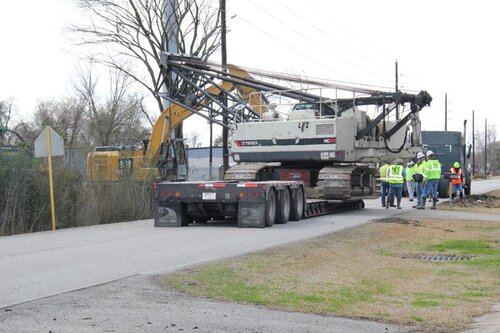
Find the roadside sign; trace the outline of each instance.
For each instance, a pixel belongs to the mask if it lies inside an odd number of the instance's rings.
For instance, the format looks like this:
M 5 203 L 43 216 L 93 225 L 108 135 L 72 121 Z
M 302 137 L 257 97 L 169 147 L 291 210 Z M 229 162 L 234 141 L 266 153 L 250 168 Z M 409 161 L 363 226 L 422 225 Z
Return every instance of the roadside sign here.
M 64 145 L 62 137 L 50 127 L 48 125 L 40 134 L 36 139 L 34 143 L 35 157 L 48 157 L 48 151 L 49 149 L 47 144 L 48 140 L 47 130 L 49 131 L 50 139 L 50 150 L 52 156 L 59 156 L 64 155 Z
M 64 155 L 64 146 L 62 138 L 50 127 L 48 125 L 37 138 L 35 141 L 35 157 L 48 157 L 48 164 L 49 186 L 50 195 L 51 211 L 51 220 L 52 230 L 56 230 L 55 217 L 55 213 L 54 192 L 53 188 L 52 165 L 52 156 Z

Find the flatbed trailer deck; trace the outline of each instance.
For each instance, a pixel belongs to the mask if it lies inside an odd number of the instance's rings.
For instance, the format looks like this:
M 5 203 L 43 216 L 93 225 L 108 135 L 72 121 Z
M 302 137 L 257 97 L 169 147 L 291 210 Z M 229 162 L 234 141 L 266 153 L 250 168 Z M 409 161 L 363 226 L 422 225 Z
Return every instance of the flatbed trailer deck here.
M 342 201 L 334 200 L 306 200 L 304 183 L 300 181 L 261 181 L 249 182 L 227 181 L 215 181 L 213 182 L 163 182 L 155 184 L 154 188 L 155 196 L 155 227 L 177 227 L 186 226 L 192 223 L 207 223 L 210 219 L 219 220 L 229 217 L 238 219 L 238 227 L 271 227 L 274 223 L 283 224 L 289 221 L 297 221 L 305 218 L 342 211 L 364 208 L 363 200 L 359 199 Z

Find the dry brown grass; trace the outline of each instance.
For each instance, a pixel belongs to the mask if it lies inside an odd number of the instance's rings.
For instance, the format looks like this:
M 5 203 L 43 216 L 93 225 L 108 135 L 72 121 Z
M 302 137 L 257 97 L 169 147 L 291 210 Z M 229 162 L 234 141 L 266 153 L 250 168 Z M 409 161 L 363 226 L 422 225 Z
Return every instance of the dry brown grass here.
M 443 202 L 438 205 L 439 209 L 457 211 L 462 211 L 493 214 L 500 215 L 500 190 L 496 190 L 482 195 L 475 195 L 467 196 L 462 199 L 457 199 L 452 202 Z
M 492 305 L 500 300 L 500 249 L 497 241 L 500 237 L 500 222 L 480 222 L 443 220 L 435 221 L 429 220 L 413 221 L 402 219 L 391 219 L 300 243 L 281 247 L 212 265 L 191 272 L 165 277 L 165 283 L 184 291 L 211 298 L 266 305 L 274 308 L 356 318 L 364 318 L 405 325 L 416 325 L 427 330 L 458 330 L 467 326 L 474 317 L 489 312 Z M 474 259 L 466 262 L 428 262 L 415 259 L 416 254 L 437 254 L 439 250 L 429 250 L 429 246 L 454 241 L 460 242 L 476 242 L 493 246 L 484 252 L 473 253 Z M 447 250 L 445 254 L 467 253 L 460 250 Z

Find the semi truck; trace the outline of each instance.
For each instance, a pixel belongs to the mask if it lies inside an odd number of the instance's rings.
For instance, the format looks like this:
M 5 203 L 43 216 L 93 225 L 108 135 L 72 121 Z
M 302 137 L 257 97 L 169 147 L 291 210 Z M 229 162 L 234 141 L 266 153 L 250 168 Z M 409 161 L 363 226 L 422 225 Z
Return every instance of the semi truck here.
M 205 223 L 210 219 L 237 218 L 239 227 L 269 227 L 274 224 L 344 209 L 355 209 L 364 207 L 363 199 L 379 196 L 376 190 L 377 169 L 373 168 L 373 163 L 400 158 L 410 158 L 422 149 L 419 112 L 433 100 L 425 90 L 417 94 L 373 90 L 308 80 L 304 81 L 283 74 L 256 72 L 251 73 L 288 81 L 285 87 L 246 75 L 236 75 L 222 70 L 215 65 L 187 57 L 165 54 L 162 63 L 166 71 L 175 73 L 186 81 L 196 83 L 192 89 L 203 95 L 204 87 L 232 83 L 237 89 L 223 92 L 224 103 L 216 104 L 235 117 L 232 123 L 222 124 L 230 129 L 230 154 L 239 163 L 228 170 L 223 181 L 211 182 L 160 182 L 155 185 L 155 226 L 185 226 L 192 222 Z M 191 107 L 186 101 L 171 100 L 177 105 L 190 111 Z M 308 85 L 309 89 L 289 88 L 292 82 Z M 260 115 L 257 117 L 236 117 L 241 111 Z M 394 115 L 393 111 L 400 108 L 402 113 Z M 334 91 L 333 95 L 327 95 L 326 90 Z M 212 102 L 221 101 L 212 96 Z
M 471 192 L 471 176 L 468 169 L 470 154 L 470 148 L 467 147 L 465 140 L 465 128 L 466 122 L 464 122 L 464 131 L 463 136 L 460 131 L 422 131 L 422 139 L 425 149 L 432 150 L 439 161 L 440 161 L 442 169 L 442 175 L 449 173 L 449 170 L 455 162 L 459 162 L 461 166 L 463 178 L 464 194 L 469 196 Z M 442 176 L 439 183 L 438 194 L 440 198 L 449 198 L 449 179 L 446 179 Z

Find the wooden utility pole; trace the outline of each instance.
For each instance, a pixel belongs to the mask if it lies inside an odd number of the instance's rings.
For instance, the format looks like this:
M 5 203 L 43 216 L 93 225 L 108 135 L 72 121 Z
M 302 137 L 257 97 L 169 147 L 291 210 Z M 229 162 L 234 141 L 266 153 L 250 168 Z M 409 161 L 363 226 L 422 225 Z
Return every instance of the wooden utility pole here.
M 447 93 L 445 93 L 445 132 L 447 132 Z
M 399 88 L 398 87 L 398 62 L 396 58 L 395 65 L 395 92 L 397 93 Z M 396 118 L 398 121 L 399 117 L 399 104 L 397 104 L 396 107 Z
M 226 33 L 226 0 L 220 0 L 221 27 L 221 62 L 223 70 L 226 71 L 227 69 L 227 56 Z M 228 170 L 229 166 L 228 136 L 228 128 L 223 126 L 222 133 L 222 138 L 223 168 L 224 174 Z M 223 124 L 227 124 L 227 115 L 224 109 L 223 116 Z M 227 108 L 227 99 L 223 95 L 223 103 Z
M 474 109 L 472 112 L 472 156 L 472 175 L 475 176 L 475 122 Z
M 485 134 L 484 141 L 485 141 L 484 148 L 484 165 L 485 175 L 487 175 L 487 142 L 488 138 L 487 123 L 487 117 L 485 120 Z
M 214 122 L 210 121 L 210 128 L 209 137 L 210 142 L 209 151 L 209 180 L 212 180 L 213 159 L 213 123 Z M 214 117 L 213 116 L 212 112 L 210 112 L 210 118 Z

